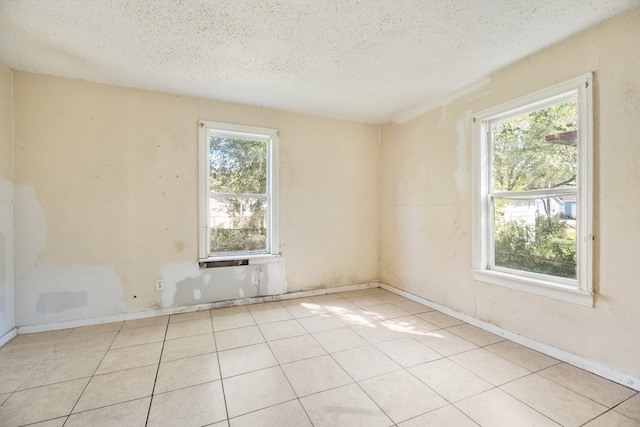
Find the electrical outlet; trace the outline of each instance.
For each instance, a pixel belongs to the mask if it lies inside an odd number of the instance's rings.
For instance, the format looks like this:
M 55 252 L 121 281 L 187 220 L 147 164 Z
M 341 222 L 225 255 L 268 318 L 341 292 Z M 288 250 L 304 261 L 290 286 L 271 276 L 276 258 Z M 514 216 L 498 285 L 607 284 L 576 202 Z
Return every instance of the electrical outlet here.
M 161 280 L 156 280 L 155 283 L 156 290 L 159 291 L 163 290 L 163 281 Z

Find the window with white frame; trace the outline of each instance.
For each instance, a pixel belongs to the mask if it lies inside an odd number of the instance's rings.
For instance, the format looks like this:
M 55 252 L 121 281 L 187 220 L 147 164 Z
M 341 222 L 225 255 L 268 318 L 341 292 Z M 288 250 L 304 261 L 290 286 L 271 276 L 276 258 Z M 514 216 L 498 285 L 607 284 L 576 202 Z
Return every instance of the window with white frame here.
M 278 130 L 204 121 L 200 121 L 200 261 L 233 259 L 277 254 L 277 176 L 276 171 L 278 148 Z
M 474 178 L 475 182 L 474 245 L 474 279 L 586 305 L 593 305 L 591 272 L 592 266 L 592 115 L 591 75 L 589 74 L 535 93 L 474 115 Z

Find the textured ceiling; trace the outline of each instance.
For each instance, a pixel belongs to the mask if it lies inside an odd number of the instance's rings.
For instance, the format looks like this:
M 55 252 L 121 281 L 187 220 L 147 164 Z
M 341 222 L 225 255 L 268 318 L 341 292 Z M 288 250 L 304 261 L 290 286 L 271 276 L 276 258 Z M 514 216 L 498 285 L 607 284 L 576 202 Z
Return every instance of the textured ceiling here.
M 374 123 L 410 116 L 441 97 L 488 77 L 492 72 L 640 4 L 640 0 L 263 0 L 0 0 L 0 62 L 15 69 L 111 84 Z

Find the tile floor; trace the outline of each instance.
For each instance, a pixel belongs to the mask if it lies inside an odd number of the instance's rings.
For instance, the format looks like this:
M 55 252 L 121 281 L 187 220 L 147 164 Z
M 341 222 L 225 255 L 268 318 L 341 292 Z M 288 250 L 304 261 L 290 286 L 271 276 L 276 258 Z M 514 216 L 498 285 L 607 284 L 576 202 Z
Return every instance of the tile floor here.
M 0 426 L 177 426 L 403 426 L 537 426 L 640 427 L 640 396 L 637 392 L 568 365 L 379 288 L 307 298 L 183 314 L 19 336 L 0 349 Z

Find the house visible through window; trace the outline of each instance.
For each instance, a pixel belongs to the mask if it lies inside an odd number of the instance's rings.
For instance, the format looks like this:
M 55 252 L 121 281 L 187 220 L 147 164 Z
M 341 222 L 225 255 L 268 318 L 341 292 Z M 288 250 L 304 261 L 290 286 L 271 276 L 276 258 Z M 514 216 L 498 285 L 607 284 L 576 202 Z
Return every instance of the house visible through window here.
M 274 159 L 277 154 L 277 130 L 201 121 L 200 126 L 200 188 L 201 192 L 200 203 L 200 260 L 224 259 L 256 255 L 273 254 L 277 252 L 276 235 L 276 188 L 274 168 Z
M 559 294 L 561 298 L 574 300 L 588 304 L 591 292 L 591 207 L 591 101 L 590 76 L 568 82 L 480 114 L 476 115 L 476 170 L 477 242 L 475 264 L 478 279 L 545 294 Z

